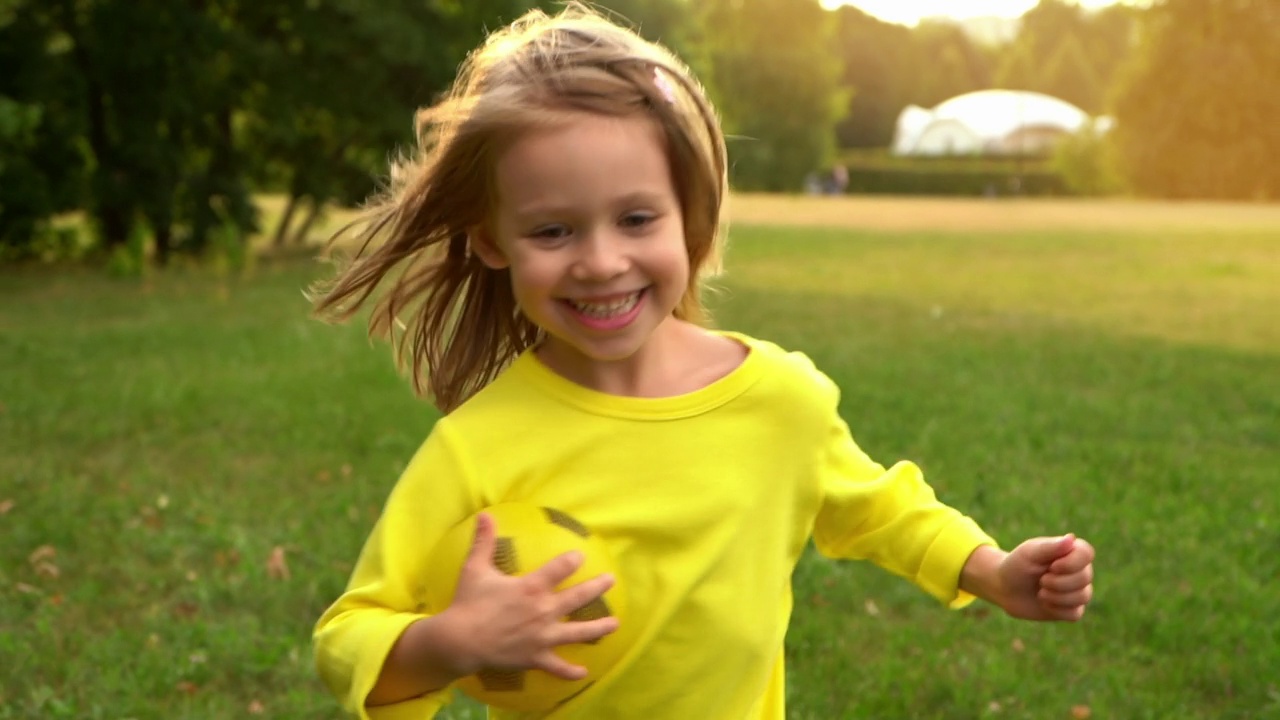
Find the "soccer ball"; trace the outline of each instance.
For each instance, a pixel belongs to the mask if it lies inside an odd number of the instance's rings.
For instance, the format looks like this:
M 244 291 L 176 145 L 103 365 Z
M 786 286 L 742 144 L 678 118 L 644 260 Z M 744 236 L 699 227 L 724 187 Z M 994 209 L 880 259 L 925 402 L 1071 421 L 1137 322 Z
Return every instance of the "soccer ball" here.
M 495 521 L 496 541 L 493 564 L 505 574 L 519 576 L 535 570 L 562 553 L 577 550 L 584 556 L 583 565 L 557 589 L 563 589 L 604 573 L 613 573 L 616 583 L 602 596 L 566 616 L 565 622 L 584 621 L 610 616 L 625 617 L 625 598 L 617 570 L 602 540 L 572 516 L 558 510 L 527 503 L 504 503 L 484 509 Z M 570 700 L 598 680 L 620 657 L 626 645 L 616 632 L 591 643 L 564 645 L 554 650 L 562 659 L 589 669 L 588 677 L 577 681 L 563 680 L 540 670 L 514 671 L 491 669 L 460 679 L 455 685 L 479 702 L 499 708 L 520 711 L 548 711 Z M 433 613 L 447 608 L 454 595 L 461 568 L 473 545 L 477 520 L 474 515 L 447 532 L 432 552 L 426 588 L 427 605 Z

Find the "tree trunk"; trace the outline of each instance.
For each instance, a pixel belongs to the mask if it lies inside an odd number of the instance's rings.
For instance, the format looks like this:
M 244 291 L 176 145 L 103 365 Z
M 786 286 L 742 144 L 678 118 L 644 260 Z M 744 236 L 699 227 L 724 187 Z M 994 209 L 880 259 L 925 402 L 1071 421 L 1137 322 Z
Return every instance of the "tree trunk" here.
M 168 264 L 171 255 L 172 245 L 172 226 L 167 223 L 154 228 L 153 227 L 155 251 L 154 261 L 157 266 L 164 267 Z
M 298 205 L 299 197 L 291 193 L 289 197 L 283 213 L 279 220 L 274 232 L 272 244 L 273 248 L 280 248 L 284 246 L 288 235 L 288 231 L 292 224 L 292 220 Z
M 69 0 L 63 0 L 58 6 L 62 20 L 61 28 L 71 39 L 72 54 L 84 81 L 85 99 L 88 118 L 88 141 L 96 166 L 92 183 L 92 196 L 89 200 L 90 212 L 97 222 L 102 246 L 109 250 L 126 242 L 131 223 L 131 211 L 120 202 L 123 194 L 120 189 L 126 181 L 125 174 L 118 166 L 108 133 L 105 94 L 94 72 L 94 64 L 85 42 L 85 33 L 79 24 L 75 7 Z
M 308 213 L 303 221 L 293 236 L 293 245 L 300 246 L 305 244 L 310 232 L 312 226 L 317 219 L 321 211 L 322 203 L 313 198 L 308 198 L 310 204 L 308 209 Z

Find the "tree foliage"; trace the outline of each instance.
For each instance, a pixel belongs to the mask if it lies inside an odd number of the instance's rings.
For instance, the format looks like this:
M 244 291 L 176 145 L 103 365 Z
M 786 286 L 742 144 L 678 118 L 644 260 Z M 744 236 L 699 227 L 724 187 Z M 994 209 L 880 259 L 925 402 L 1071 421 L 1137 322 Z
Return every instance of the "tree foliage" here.
M 715 94 L 730 141 L 731 177 L 740 188 L 759 190 L 794 190 L 800 187 L 806 174 L 834 160 L 834 129 L 848 105 L 841 83 L 842 66 L 839 57 L 830 51 L 835 29 L 834 17 L 820 7 L 817 0 L 708 0 L 701 5 L 701 32 L 698 38 L 710 66 L 703 69 Z
M 836 10 L 836 41 L 843 67 L 843 82 L 851 91 L 847 114 L 836 128 L 838 144 L 843 147 L 882 147 L 891 145 L 898 115 L 902 109 L 916 100 L 917 91 L 915 79 L 920 76 L 921 59 L 911 30 L 905 26 L 883 22 L 851 6 L 842 6 Z
M 106 256 L 123 251 L 133 237 L 147 236 L 160 262 L 175 253 L 203 254 L 226 238 L 241 242 L 259 225 L 252 194 L 274 192 L 289 198 L 273 234 L 280 245 L 301 238 L 327 203 L 355 204 L 376 188 L 388 156 L 412 140 L 411 113 L 447 87 L 460 61 L 485 35 L 534 6 L 559 7 L 553 0 L 192 0 L 180 3 L 141 3 L 134 0 L 4 0 L 0 5 L 0 198 L 0 258 L 37 254 L 59 239 L 52 218 L 76 210 L 88 219 Z M 886 147 L 891 143 L 898 116 L 908 104 L 930 106 L 964 92 L 996 86 L 1037 90 L 1065 98 L 1094 115 L 1116 111 L 1110 155 L 1119 159 L 1131 186 L 1143 193 L 1180 197 L 1278 197 L 1279 111 L 1280 5 L 1270 0 L 1161 0 L 1149 12 L 1121 5 L 1090 12 L 1067 0 L 1043 0 L 1023 17 L 1018 36 L 1005 46 L 985 45 L 955 25 L 929 21 L 913 28 L 881 22 L 849 6 L 826 12 L 813 0 L 599 0 L 599 4 L 682 55 L 709 88 L 729 133 L 733 182 L 740 188 L 795 191 L 809 172 L 831 166 L 836 148 Z M 1074 166 L 1087 169 L 1098 151 L 1093 140 L 1079 147 Z M 1127 67 L 1139 35 L 1142 50 Z
M 916 105 L 931 107 L 959 94 L 991 87 L 993 76 L 993 61 L 990 55 L 967 35 L 963 29 L 953 24 L 935 21 L 928 21 L 919 26 L 914 34 L 920 60 L 916 64 L 916 79 L 913 99 Z
M 1270 0 L 1163 0 L 1152 9 L 1143 28 L 1143 44 L 1116 95 L 1113 140 L 1124 173 L 1131 187 L 1142 194 L 1176 198 L 1280 199 L 1280 124 L 1280 6 Z
M 123 0 L 14 0 L 0 14 L 0 57 L 13 72 L 0 79 L 0 145 L 6 153 L 0 176 L 5 201 L 0 240 L 15 255 L 30 247 L 50 214 L 73 208 L 84 210 L 105 250 L 120 246 L 142 226 L 150 233 L 159 262 L 174 252 L 204 253 L 215 236 L 245 237 L 258 223 L 250 193 L 256 189 L 284 190 L 292 200 L 308 199 L 314 209 L 333 199 L 352 203 L 369 193 L 389 151 L 411 139 L 411 112 L 445 87 L 464 54 L 482 39 L 486 26 L 511 20 L 535 3 L 524 0 L 284 0 L 269 3 L 223 0 L 152 4 Z
M 1045 93 L 1069 102 L 1095 115 L 1103 105 L 1103 85 L 1080 40 L 1075 36 L 1067 36 L 1058 46 L 1044 68 L 1039 86 Z

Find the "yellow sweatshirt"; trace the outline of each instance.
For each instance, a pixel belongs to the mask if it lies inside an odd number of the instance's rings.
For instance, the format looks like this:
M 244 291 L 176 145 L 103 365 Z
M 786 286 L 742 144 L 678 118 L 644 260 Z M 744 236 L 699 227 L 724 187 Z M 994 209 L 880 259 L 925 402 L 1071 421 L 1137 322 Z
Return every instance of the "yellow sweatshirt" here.
M 557 508 L 577 518 L 608 543 L 629 597 L 625 631 L 631 644 L 624 658 L 591 688 L 545 717 L 557 720 L 782 720 L 784 716 L 784 639 L 792 607 L 791 574 L 810 537 L 827 557 L 871 560 L 956 608 L 973 599 L 956 588 L 962 566 L 976 546 L 995 543 L 972 520 L 939 502 L 915 465 L 904 461 L 886 469 L 861 452 L 837 411 L 838 389 L 805 356 L 747 336 L 727 333 L 750 348 L 745 362 L 724 378 L 691 394 L 659 399 L 610 396 L 577 385 L 548 370 L 531 352 L 523 354 L 499 378 L 436 425 L 399 480 L 364 548 L 346 590 L 315 626 L 319 674 L 350 711 L 370 720 L 427 720 L 449 699 L 447 691 L 386 707 L 363 707 L 391 646 L 409 624 L 422 617 L 426 557 L 444 531 L 488 505 L 523 500 Z M 492 718 L 533 717 L 493 711 Z

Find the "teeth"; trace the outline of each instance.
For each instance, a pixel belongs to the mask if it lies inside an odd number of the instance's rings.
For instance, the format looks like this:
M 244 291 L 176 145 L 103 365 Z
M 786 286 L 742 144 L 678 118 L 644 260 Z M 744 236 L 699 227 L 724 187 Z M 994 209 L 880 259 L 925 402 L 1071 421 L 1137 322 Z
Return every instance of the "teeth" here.
M 634 308 L 640 297 L 641 292 L 636 292 L 618 300 L 608 303 L 589 303 L 571 300 L 570 302 L 577 311 L 596 318 L 607 318 L 626 313 Z

